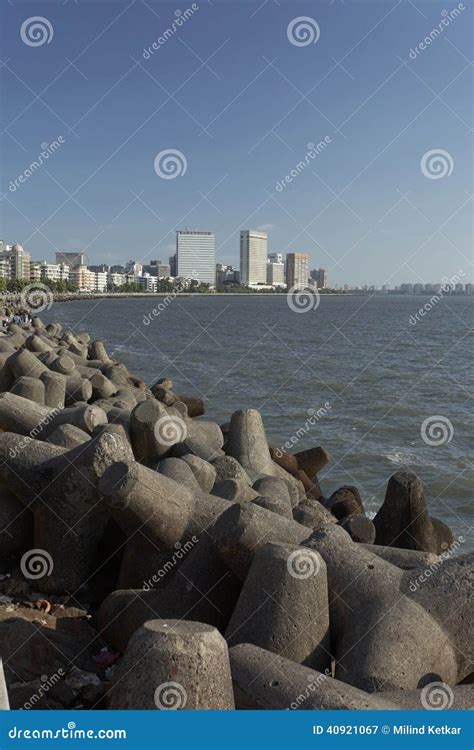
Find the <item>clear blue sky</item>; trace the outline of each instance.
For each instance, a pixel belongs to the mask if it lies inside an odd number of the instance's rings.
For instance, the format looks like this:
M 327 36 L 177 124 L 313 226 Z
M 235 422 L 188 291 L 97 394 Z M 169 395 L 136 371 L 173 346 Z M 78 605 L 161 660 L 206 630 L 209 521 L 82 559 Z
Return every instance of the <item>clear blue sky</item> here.
M 174 22 L 177 3 L 136 0 L 70 0 L 25 2 L 4 0 L 2 7 L 2 131 L 1 142 L 2 189 L 0 237 L 23 244 L 35 259 L 53 259 L 55 250 L 86 250 L 92 262 L 123 262 L 129 258 L 166 259 L 173 250 L 175 228 L 194 227 L 216 231 L 217 261 L 238 264 L 239 229 L 260 228 L 268 230 L 270 251 L 308 251 L 312 265 L 328 268 L 331 284 L 435 281 L 463 270 L 468 281 L 472 251 L 472 0 L 420 54 L 410 53 L 441 22 L 443 10 L 452 11 L 458 3 L 432 0 L 340 0 L 313 2 L 200 0 L 199 7 L 148 60 L 142 54 Z M 186 173 L 174 179 L 161 179 L 154 170 L 155 155 L 166 149 L 180 150 L 187 160 Z M 300 15 L 315 19 L 320 32 L 317 42 L 298 47 L 287 38 L 288 23 Z M 48 44 L 25 45 L 20 32 L 23 22 L 31 16 L 46 17 L 54 33 Z M 317 143 L 327 135 L 330 144 L 281 192 L 274 187 L 306 156 L 309 142 Z M 10 186 L 47 144 L 61 136 L 65 142 L 36 172 L 13 191 Z M 435 180 L 424 176 L 420 163 L 425 152 L 441 150 L 449 175 Z M 193 4 L 186 0 L 178 6 L 182 13 Z

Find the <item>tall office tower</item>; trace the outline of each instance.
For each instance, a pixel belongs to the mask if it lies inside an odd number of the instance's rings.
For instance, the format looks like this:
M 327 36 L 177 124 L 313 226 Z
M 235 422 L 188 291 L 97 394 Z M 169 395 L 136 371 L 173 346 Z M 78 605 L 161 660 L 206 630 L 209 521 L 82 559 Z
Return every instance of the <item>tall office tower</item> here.
M 266 284 L 267 274 L 267 233 L 254 230 L 242 230 L 240 233 L 240 276 L 241 284 L 248 286 L 260 284 Z
M 83 253 L 79 252 L 55 252 L 56 260 L 56 264 L 64 264 L 72 268 L 79 266 L 88 266 L 89 261 L 87 256 Z
M 317 279 L 317 285 L 318 289 L 326 289 L 328 286 L 328 275 L 326 270 L 321 268 L 320 268 L 318 269 L 317 270 L 318 274 Z
M 176 269 L 176 254 L 174 254 L 170 256 L 169 257 L 170 275 L 172 278 L 177 276 Z
M 197 279 L 199 282 L 215 286 L 215 234 L 209 231 L 193 230 L 181 230 L 176 232 L 176 276 L 188 279 Z
M 304 253 L 289 253 L 287 256 L 287 286 L 290 288 L 296 287 L 301 288 L 305 288 L 308 283 L 308 271 L 309 255 Z
M 277 263 L 282 263 L 283 261 L 283 254 L 281 253 L 269 253 L 268 255 L 268 259 L 270 262 Z

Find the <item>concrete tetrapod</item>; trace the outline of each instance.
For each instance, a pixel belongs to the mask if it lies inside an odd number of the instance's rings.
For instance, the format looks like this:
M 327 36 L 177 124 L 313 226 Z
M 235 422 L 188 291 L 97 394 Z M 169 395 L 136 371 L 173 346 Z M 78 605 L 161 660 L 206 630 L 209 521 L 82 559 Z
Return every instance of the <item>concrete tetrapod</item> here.
M 310 537 L 312 530 L 292 520 L 287 519 L 253 503 L 233 503 L 218 517 L 214 525 L 209 530 L 209 534 L 214 538 L 217 551 L 221 558 L 240 580 L 245 580 L 253 560 L 254 555 L 258 548 L 269 542 L 282 543 L 297 545 Z
M 98 428 L 89 441 L 61 455 L 39 464 L 35 476 L 36 494 L 33 507 L 35 522 L 35 546 L 48 551 L 54 561 L 54 568 L 48 576 L 37 582 L 38 589 L 45 592 L 75 591 L 96 567 L 98 558 L 98 545 L 108 520 L 108 513 L 100 504 L 97 489 L 97 482 L 108 466 L 122 459 L 128 460 L 132 459 L 132 452 L 122 427 L 112 425 L 106 425 Z
M 224 639 L 214 627 L 197 622 L 174 620 L 152 620 L 147 622 L 136 631 L 129 642 L 124 656 L 115 676 L 108 702 L 109 709 L 206 710 L 233 710 L 234 704 L 228 650 Z
M 230 648 L 229 653 L 235 700 L 237 709 L 292 710 L 386 710 L 399 708 L 396 704 L 377 696 L 369 694 L 351 685 L 333 678 L 329 675 L 313 670 L 251 644 L 240 644 Z
M 402 582 L 401 589 L 439 623 L 449 635 L 455 650 L 458 672 L 458 683 L 474 671 L 474 628 L 473 605 L 474 573 L 474 552 L 446 559 L 442 559 L 432 565 L 431 569 L 405 572 Z
M 384 501 L 374 520 L 376 531 L 376 545 L 393 546 L 438 554 L 444 551 L 450 544 L 446 544 L 447 540 L 452 542 L 452 536 L 447 526 L 438 521 L 434 524 L 428 513 L 427 505 L 421 481 L 414 473 L 400 471 L 393 475 L 389 481 Z
M 296 662 L 322 671 L 331 667 L 328 594 L 325 562 L 318 553 L 305 547 L 279 544 L 265 544 L 257 550 L 225 635 L 230 647 L 239 643 L 250 643 Z
M 458 673 L 456 649 L 447 632 L 424 608 L 402 591 L 403 571 L 370 552 L 365 545 L 354 543 L 341 527 L 330 525 L 315 531 L 305 545 L 318 551 L 326 562 L 330 597 L 330 615 L 334 657 L 336 661 L 336 677 L 369 692 L 385 690 L 410 689 L 421 687 L 436 674 L 443 683 L 454 684 L 465 675 Z
M 131 536 L 140 528 L 146 530 L 147 536 L 159 547 L 170 549 L 195 535 L 197 536 L 228 508 L 229 504 L 226 500 L 203 493 L 198 487 L 188 488 L 161 474 L 134 461 L 116 463 L 105 472 L 99 483 L 99 491 L 112 516 L 127 535 Z

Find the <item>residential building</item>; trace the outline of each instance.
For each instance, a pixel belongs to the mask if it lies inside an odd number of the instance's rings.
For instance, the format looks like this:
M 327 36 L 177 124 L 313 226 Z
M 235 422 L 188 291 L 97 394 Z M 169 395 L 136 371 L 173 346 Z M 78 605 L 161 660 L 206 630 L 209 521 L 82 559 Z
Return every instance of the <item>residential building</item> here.
M 157 288 L 157 277 L 149 274 L 145 274 L 138 277 L 137 281 L 143 289 L 144 291 L 151 292 L 156 292 Z
M 195 279 L 202 283 L 208 284 L 211 286 L 215 286 L 215 235 L 213 232 L 200 230 L 180 230 L 176 232 L 176 275 L 186 279 Z
M 86 254 L 79 252 L 55 252 L 56 264 L 64 264 L 72 268 L 79 266 L 88 266 L 88 258 Z
M 309 255 L 304 253 L 289 253 L 287 256 L 287 275 L 286 280 L 288 288 L 305 288 L 308 283 L 308 272 Z
M 81 265 L 70 268 L 70 280 L 76 285 L 79 290 L 92 291 L 96 291 L 96 274 L 88 269 L 85 265 L 81 264 Z
M 31 260 L 30 255 L 20 244 L 14 244 L 13 246 L 7 245 L 2 241 L 1 247 L 3 248 L 0 255 L 1 267 L 0 275 L 5 278 L 18 279 L 30 279 L 30 266 Z
M 240 281 L 240 271 L 231 265 L 223 265 L 218 263 L 216 266 L 216 282 L 217 286 L 222 286 L 226 284 L 238 284 Z
M 310 278 L 316 281 L 316 285 L 318 289 L 324 289 L 328 287 L 328 275 L 326 270 L 321 268 L 317 268 L 312 270 L 311 269 Z
M 129 260 L 125 267 L 125 271 L 127 274 L 131 274 L 135 276 L 140 276 L 143 271 L 143 264 L 139 261 Z
M 106 291 L 107 287 L 108 279 L 108 271 L 99 271 L 95 273 L 95 291 L 101 292 Z
M 269 255 L 269 259 L 267 263 L 267 276 L 266 280 L 268 285 L 275 286 L 285 286 L 285 265 L 283 262 L 271 261 Z
M 248 286 L 265 285 L 267 278 L 267 244 L 268 242 L 267 233 L 256 230 L 241 230 L 240 235 L 240 279 L 242 284 Z
M 116 287 L 120 287 L 126 282 L 126 278 L 124 273 L 116 273 L 109 271 L 107 275 L 107 283 Z

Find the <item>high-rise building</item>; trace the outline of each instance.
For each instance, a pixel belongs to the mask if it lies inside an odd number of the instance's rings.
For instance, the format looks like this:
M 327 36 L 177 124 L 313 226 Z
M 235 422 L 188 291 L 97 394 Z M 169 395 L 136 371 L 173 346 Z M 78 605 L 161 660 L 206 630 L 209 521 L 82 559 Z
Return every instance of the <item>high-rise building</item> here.
M 78 252 L 55 252 L 56 260 L 56 264 L 64 264 L 72 268 L 79 266 L 88 266 L 88 257 L 84 253 Z
M 223 265 L 219 263 L 216 266 L 216 285 L 219 286 L 234 284 L 238 284 L 240 280 L 240 274 L 239 270 L 235 268 L 231 265 Z
M 267 280 L 267 233 L 255 230 L 241 230 L 240 235 L 240 274 L 241 284 L 251 286 L 261 284 L 265 285 Z
M 289 253 L 287 256 L 287 277 L 286 279 L 287 285 L 290 289 L 295 287 L 300 288 L 305 288 L 308 283 L 308 272 L 309 255 L 304 253 Z
M 318 289 L 324 289 L 328 287 L 328 275 L 326 270 L 321 268 L 318 268 L 311 270 L 310 276 L 315 282 L 316 280 L 316 285 Z
M 136 276 L 140 276 L 143 271 L 143 267 L 141 262 L 132 259 L 127 262 L 125 268 L 125 272 L 130 275 Z
M 175 277 L 177 276 L 176 269 L 176 254 L 174 254 L 170 256 L 169 257 L 170 275 L 171 277 Z
M 283 254 L 281 253 L 269 253 L 268 255 L 268 259 L 270 262 L 279 263 L 283 263 Z
M 2 243 L 2 251 L 0 257 L 0 274 L 2 277 L 16 279 L 30 279 L 30 267 L 31 259 L 30 255 L 21 245 L 17 244 L 10 246 Z
M 274 286 L 285 286 L 285 264 L 281 261 L 270 261 L 271 256 L 269 255 L 267 265 L 267 284 Z
M 208 284 L 214 287 L 215 283 L 215 234 L 209 231 L 193 230 L 180 230 L 176 232 L 176 276 L 185 279 L 195 279 L 202 283 Z

